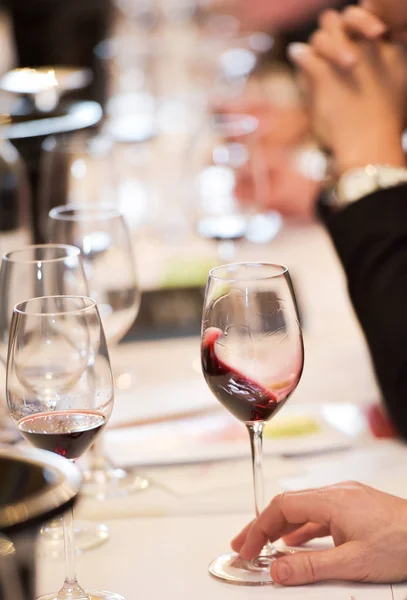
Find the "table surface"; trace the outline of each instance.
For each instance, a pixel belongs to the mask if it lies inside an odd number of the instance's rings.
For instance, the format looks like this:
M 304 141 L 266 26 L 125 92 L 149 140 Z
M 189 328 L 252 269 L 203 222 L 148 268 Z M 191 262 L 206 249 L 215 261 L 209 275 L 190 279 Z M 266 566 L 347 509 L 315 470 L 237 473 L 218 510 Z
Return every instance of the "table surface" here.
M 206 571 L 211 558 L 228 550 L 229 540 L 253 515 L 250 461 L 247 443 L 247 454 L 222 460 L 173 462 L 170 451 L 165 464 L 143 464 L 139 470 L 149 478 L 151 485 L 146 491 L 111 501 L 82 500 L 76 511 L 76 517 L 104 521 L 109 527 L 112 537 L 106 545 L 78 556 L 78 575 L 84 586 L 108 588 L 121 593 L 129 600 L 141 597 L 155 600 L 164 596 L 183 598 L 193 595 L 196 600 L 258 597 L 323 599 L 329 594 L 332 599 L 406 600 L 407 586 L 375 586 L 331 583 L 303 588 L 251 588 L 231 586 L 212 580 Z M 286 263 L 294 275 L 303 311 L 306 358 L 303 379 L 286 409 L 333 406 L 356 408 L 343 423 L 347 443 L 342 447 L 304 453 L 299 440 L 297 453 L 271 452 L 265 458 L 266 493 L 268 498 L 282 490 L 327 484 L 345 479 L 356 479 L 407 498 L 407 488 L 403 467 L 407 458 L 407 449 L 399 442 L 374 440 L 359 419 L 365 405 L 375 402 L 379 397 L 363 338 L 347 298 L 345 282 L 332 248 L 323 230 L 317 225 L 291 225 L 270 246 L 247 248 L 244 256 L 249 260 L 267 260 Z M 125 372 L 130 376 L 131 388 L 118 391 L 114 417 L 106 436 L 106 448 L 117 464 L 137 465 L 137 455 L 147 456 L 150 437 L 162 423 L 140 426 L 138 422 L 158 421 L 174 415 L 188 417 L 187 427 L 224 413 L 210 395 L 199 372 L 199 339 L 189 338 L 123 344 L 112 352 L 112 362 L 117 373 Z M 39 566 L 39 591 L 44 592 L 59 588 L 63 575 L 63 562 L 41 562 Z M 353 420 L 360 425 L 352 430 Z M 180 422 L 172 420 L 174 428 Z

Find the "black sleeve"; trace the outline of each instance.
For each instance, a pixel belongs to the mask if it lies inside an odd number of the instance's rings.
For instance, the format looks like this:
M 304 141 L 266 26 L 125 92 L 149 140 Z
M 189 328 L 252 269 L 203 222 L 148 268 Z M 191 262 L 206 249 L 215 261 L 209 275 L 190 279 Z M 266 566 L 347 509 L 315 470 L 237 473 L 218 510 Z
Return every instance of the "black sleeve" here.
M 338 212 L 322 215 L 346 273 L 350 297 L 368 343 L 377 378 L 391 417 L 402 436 L 407 439 L 407 185 L 403 185 L 385 190 L 381 190 L 363 198 Z

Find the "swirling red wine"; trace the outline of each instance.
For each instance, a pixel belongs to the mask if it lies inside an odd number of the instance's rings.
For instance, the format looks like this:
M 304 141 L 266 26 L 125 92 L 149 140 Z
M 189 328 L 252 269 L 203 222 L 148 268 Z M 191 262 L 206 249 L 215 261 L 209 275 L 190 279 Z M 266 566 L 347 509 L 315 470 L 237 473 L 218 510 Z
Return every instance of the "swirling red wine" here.
M 283 405 L 298 383 L 300 372 L 287 381 L 276 382 L 269 388 L 255 381 L 227 363 L 224 359 L 219 357 L 220 346 L 219 342 L 224 334 L 220 329 L 212 327 L 206 330 L 202 344 L 202 366 L 205 379 L 209 387 L 217 398 L 236 418 L 245 423 L 260 421 L 268 421 Z
M 70 459 L 78 458 L 91 446 L 96 436 L 105 424 L 105 418 L 101 413 L 94 411 L 68 411 L 40 413 L 22 418 L 18 423 L 18 428 L 22 435 L 34 446 L 41 449 L 48 450 Z

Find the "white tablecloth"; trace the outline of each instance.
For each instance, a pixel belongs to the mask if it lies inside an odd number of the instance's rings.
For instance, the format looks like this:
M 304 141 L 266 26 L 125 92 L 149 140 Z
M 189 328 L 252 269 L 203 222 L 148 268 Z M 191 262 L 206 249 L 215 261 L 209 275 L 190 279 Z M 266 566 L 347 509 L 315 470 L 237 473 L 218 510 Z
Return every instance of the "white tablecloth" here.
M 80 503 L 76 512 L 78 517 L 106 521 L 112 536 L 108 543 L 79 557 L 78 574 L 83 585 L 108 588 L 122 593 L 130 600 L 192 597 L 196 600 L 263 597 L 322 600 L 328 597 L 332 600 L 406 600 L 407 588 L 392 586 L 340 585 L 336 583 L 304 588 L 249 588 L 230 586 L 212 580 L 206 572 L 210 559 L 228 549 L 229 539 L 254 515 L 249 454 L 234 460 L 172 465 L 170 452 L 164 466 L 143 464 L 140 469 L 151 481 L 151 487 L 144 492 L 102 503 L 87 499 Z M 247 247 L 244 258 L 286 263 L 292 272 L 303 311 L 306 358 L 303 379 L 289 404 L 298 407 L 331 403 L 362 406 L 377 400 L 378 395 L 363 339 L 348 302 L 343 276 L 324 232 L 316 225 L 287 228 L 269 247 Z M 148 455 L 149 438 L 137 436 L 137 429 L 121 429 L 124 424 L 202 410 L 222 411 L 210 395 L 199 373 L 199 339 L 193 338 L 126 344 L 111 353 L 116 370 L 131 374 L 132 387 L 117 394 L 116 405 L 111 432 L 107 434 L 106 447 L 117 462 L 137 464 L 137 454 Z M 377 442 L 363 429 L 350 434 L 348 446 L 323 452 L 303 454 L 300 440 L 297 456 L 267 455 L 265 465 L 267 498 L 285 489 L 293 489 L 353 478 L 407 497 L 407 485 L 403 467 L 407 462 L 407 449 L 397 442 Z M 58 588 L 63 579 L 63 564 L 58 562 L 45 564 L 42 560 L 39 571 L 39 590 L 43 592 Z

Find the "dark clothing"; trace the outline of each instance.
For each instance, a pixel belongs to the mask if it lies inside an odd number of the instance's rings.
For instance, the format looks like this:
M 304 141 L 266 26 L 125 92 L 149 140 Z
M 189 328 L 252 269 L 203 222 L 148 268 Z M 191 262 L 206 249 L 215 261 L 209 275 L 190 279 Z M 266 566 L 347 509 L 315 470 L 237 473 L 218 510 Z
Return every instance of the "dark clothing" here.
M 335 213 L 322 211 L 321 216 L 326 225 L 345 271 L 347 278 L 350 297 L 368 343 L 378 381 L 391 418 L 402 436 L 407 439 L 407 184 L 388 189 L 377 191 Z

